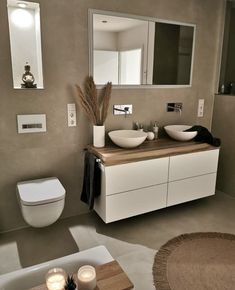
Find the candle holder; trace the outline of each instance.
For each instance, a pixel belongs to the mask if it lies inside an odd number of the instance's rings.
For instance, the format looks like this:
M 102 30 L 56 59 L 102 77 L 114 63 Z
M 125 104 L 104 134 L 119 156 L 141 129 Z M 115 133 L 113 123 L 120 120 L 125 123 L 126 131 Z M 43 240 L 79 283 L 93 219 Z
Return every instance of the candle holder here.
M 72 274 L 71 276 L 69 275 L 68 275 L 64 289 L 65 290 L 76 290 L 77 288 L 75 281 Z
M 85 265 L 80 268 L 79 269 L 77 273 L 77 285 L 79 290 L 94 290 L 96 286 L 96 273 L 95 268 L 89 265 Z
M 67 276 L 65 271 L 61 268 L 56 268 L 49 270 L 46 276 L 46 285 L 48 290 L 64 290 L 64 287 L 66 283 L 66 280 Z

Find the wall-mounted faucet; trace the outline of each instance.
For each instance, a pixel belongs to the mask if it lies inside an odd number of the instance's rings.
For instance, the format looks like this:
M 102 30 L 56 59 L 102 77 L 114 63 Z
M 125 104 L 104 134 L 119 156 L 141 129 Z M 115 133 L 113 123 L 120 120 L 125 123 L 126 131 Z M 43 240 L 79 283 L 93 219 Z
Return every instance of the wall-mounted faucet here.
M 179 112 L 181 116 L 183 105 L 182 103 L 167 103 L 167 112 Z
M 127 115 L 131 115 L 132 113 L 132 105 L 130 104 L 126 105 L 114 105 L 113 108 L 113 114 L 116 115 L 125 115 L 126 118 Z

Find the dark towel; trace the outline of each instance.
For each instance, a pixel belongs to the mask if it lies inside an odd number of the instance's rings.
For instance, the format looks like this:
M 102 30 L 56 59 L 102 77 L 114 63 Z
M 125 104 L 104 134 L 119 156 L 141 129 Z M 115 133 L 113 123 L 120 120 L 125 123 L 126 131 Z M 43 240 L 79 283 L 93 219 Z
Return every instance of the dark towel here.
M 219 138 L 214 138 L 208 129 L 202 126 L 196 125 L 186 130 L 185 131 L 185 132 L 196 131 L 198 132 L 194 139 L 194 140 L 199 142 L 203 142 L 207 143 L 216 147 L 219 147 L 221 144 L 221 142 Z
M 94 155 L 87 151 L 85 154 L 85 162 L 84 171 L 83 186 L 81 196 L 81 201 L 82 201 L 88 204 L 90 210 L 93 209 L 95 197 L 99 196 L 101 192 L 101 170 L 97 161 L 97 159 Z

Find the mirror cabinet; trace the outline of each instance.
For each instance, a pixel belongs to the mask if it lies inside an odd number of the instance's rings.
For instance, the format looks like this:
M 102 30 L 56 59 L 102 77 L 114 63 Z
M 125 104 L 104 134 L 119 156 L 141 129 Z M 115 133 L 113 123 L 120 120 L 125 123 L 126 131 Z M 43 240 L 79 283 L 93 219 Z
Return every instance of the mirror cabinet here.
M 111 80 L 113 85 L 124 86 L 141 86 L 145 85 L 149 86 L 191 86 L 193 65 L 193 60 L 196 26 L 192 24 L 180 23 L 166 21 L 149 18 L 95 10 L 90 10 L 89 20 L 90 26 L 89 30 L 90 48 L 90 75 L 93 75 L 95 82 L 101 85 L 106 83 Z

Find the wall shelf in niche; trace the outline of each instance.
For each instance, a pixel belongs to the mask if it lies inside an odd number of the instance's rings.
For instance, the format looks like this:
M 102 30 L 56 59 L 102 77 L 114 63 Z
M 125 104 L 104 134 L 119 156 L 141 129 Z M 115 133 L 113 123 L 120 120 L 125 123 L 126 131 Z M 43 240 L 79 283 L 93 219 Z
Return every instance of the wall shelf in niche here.
M 7 3 L 10 40 L 13 85 L 14 89 L 43 89 L 43 78 L 42 61 L 41 42 L 40 13 L 40 7 L 39 3 L 29 2 L 26 1 L 22 2 L 15 0 L 8 0 Z

